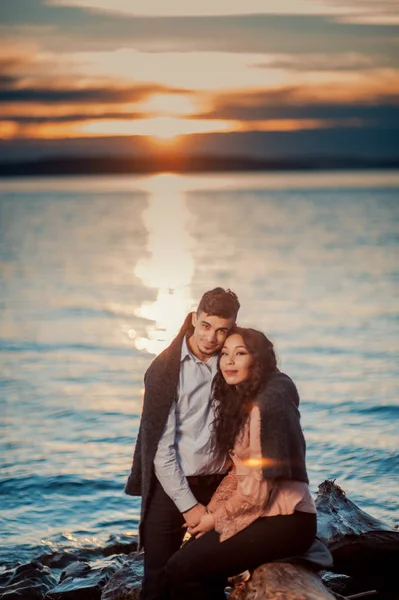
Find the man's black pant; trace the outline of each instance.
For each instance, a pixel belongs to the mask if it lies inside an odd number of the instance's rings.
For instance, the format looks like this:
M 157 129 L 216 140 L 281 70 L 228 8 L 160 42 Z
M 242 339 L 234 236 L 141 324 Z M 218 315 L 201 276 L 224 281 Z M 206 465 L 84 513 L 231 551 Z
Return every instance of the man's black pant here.
M 166 579 L 169 584 L 173 600 L 225 600 L 224 589 L 227 577 L 236 575 L 246 570 L 251 570 L 267 562 L 299 555 L 309 549 L 316 535 L 316 514 L 296 512 L 291 515 L 258 518 L 255 522 L 224 542 L 220 542 L 218 533 L 212 530 L 199 538 L 191 540 L 172 556 L 166 566 Z
M 169 559 L 180 547 L 186 530 L 183 526 L 184 518 L 172 500 L 164 491 L 160 484 L 157 480 L 151 497 L 145 520 L 142 527 L 142 544 L 144 548 L 144 577 L 140 600 L 169 600 L 170 596 L 165 578 L 165 566 Z M 207 505 L 223 477 L 224 476 L 208 476 L 188 478 L 191 490 L 199 503 Z

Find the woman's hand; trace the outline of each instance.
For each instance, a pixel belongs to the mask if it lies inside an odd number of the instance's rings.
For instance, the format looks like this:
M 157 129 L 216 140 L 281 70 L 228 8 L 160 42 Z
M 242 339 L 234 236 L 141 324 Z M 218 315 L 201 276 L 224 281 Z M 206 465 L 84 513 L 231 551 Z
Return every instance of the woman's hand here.
M 200 537 L 209 531 L 213 530 L 215 527 L 215 522 L 214 518 L 211 513 L 206 513 L 201 519 L 199 523 L 196 527 L 189 528 L 189 532 L 193 537 L 198 538 Z

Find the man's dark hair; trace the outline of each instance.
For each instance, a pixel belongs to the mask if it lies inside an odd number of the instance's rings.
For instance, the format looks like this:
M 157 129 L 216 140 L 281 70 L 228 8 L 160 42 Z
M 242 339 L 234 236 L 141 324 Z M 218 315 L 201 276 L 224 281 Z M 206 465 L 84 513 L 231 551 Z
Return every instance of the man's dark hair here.
M 197 309 L 197 316 L 201 311 L 209 315 L 218 316 L 224 318 L 232 318 L 236 319 L 240 304 L 236 294 L 229 289 L 225 290 L 220 287 L 218 287 L 205 293 L 201 299 Z

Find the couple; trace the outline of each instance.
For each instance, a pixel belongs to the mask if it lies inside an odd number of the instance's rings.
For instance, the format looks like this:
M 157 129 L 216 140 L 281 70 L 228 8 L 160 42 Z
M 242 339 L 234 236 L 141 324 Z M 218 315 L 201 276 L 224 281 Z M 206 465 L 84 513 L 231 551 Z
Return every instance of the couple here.
M 195 313 L 189 314 L 175 340 L 152 362 L 145 375 L 145 392 L 142 416 L 130 475 L 125 490 L 128 494 L 142 496 L 140 539 L 145 551 L 143 585 L 140 600 L 190 599 L 195 600 L 225 600 L 224 589 L 228 577 L 271 561 L 302 554 L 310 548 L 316 536 L 316 507 L 309 491 L 305 460 L 305 443 L 300 424 L 298 393 L 292 380 L 278 370 L 272 343 L 260 331 L 237 327 L 235 323 L 240 304 L 234 292 L 217 288 L 204 294 Z M 190 542 L 180 547 L 186 530 L 191 535 Z

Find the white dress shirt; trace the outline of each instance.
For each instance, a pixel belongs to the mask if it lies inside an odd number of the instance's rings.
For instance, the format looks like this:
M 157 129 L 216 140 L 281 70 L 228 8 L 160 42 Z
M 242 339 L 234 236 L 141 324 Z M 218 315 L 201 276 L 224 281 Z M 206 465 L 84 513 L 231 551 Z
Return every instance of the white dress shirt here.
M 185 512 L 197 504 L 197 500 L 191 491 L 186 477 L 222 473 L 226 471 L 228 464 L 224 453 L 216 453 L 212 448 L 211 432 L 214 413 L 211 403 L 212 382 L 217 370 L 217 356 L 210 357 L 207 362 L 202 361 L 190 352 L 185 337 L 182 344 L 179 380 L 177 392 L 177 401 L 172 404 L 164 430 L 160 440 L 154 461 L 155 474 L 165 491 L 175 503 L 180 512 Z

